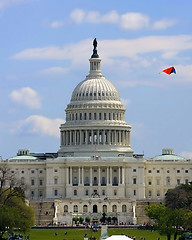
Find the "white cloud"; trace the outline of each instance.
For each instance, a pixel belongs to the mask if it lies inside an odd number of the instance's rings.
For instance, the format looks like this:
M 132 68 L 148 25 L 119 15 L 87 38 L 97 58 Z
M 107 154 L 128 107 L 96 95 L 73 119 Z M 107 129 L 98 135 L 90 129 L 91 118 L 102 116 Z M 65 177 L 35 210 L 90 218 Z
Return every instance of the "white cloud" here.
M 75 9 L 75 10 L 71 12 L 70 17 L 74 23 L 75 22 L 76 24 L 80 24 L 84 21 L 85 13 L 83 10 L 79 9 Z
M 85 11 L 81 9 L 76 9 L 71 12 L 70 17 L 71 21 L 77 24 L 88 23 L 97 24 L 104 23 L 115 24 L 121 28 L 125 30 L 134 30 L 150 28 L 157 29 L 165 29 L 171 27 L 176 24 L 177 21 L 174 19 L 162 19 L 158 21 L 156 21 L 153 25 L 151 22 L 150 17 L 145 14 L 144 14 L 137 12 L 128 12 L 122 15 L 117 12 L 117 11 L 113 10 L 107 13 L 102 15 L 100 12 L 96 11 Z
M 192 35 L 179 35 L 177 36 L 151 36 L 143 37 L 135 39 L 123 39 L 107 40 L 103 40 L 99 41 L 99 48 L 102 53 L 102 58 L 107 59 L 118 57 L 127 57 L 133 61 L 137 61 L 142 59 L 142 55 L 146 54 L 159 52 L 161 57 L 164 57 L 164 54 L 171 57 L 176 55 L 180 52 L 184 50 L 192 50 Z M 70 44 L 63 47 L 52 46 L 48 46 L 43 48 L 26 49 L 12 56 L 13 59 L 66 59 L 81 63 L 83 58 L 87 59 L 87 52 L 92 51 L 90 42 L 93 40 L 90 39 L 86 39 L 74 44 Z
M 53 28 L 59 28 L 63 26 L 64 24 L 64 22 L 60 21 L 55 21 L 53 22 L 49 25 Z
M 176 70 L 176 73 L 179 74 L 180 78 L 179 76 L 176 80 L 180 82 L 186 81 L 188 82 L 192 82 L 192 65 L 177 65 L 175 66 Z
M 60 134 L 59 133 L 59 128 L 60 124 L 64 123 L 64 120 L 62 119 L 56 118 L 58 119 L 50 119 L 40 115 L 32 115 L 24 120 L 17 122 L 11 131 L 13 133 L 27 134 L 36 135 L 44 135 L 51 136 L 59 138 Z
M 162 69 L 157 69 L 160 62 L 162 67 L 164 61 L 174 62 L 179 60 L 179 56 L 186 50 L 192 50 L 192 35 L 180 35 L 176 36 L 150 36 L 133 39 L 126 39 L 104 40 L 98 41 L 98 54 L 102 53 L 101 58 L 105 61 L 105 65 L 112 67 L 119 68 L 118 70 L 122 72 L 133 71 L 133 69 L 138 69 L 138 67 L 144 68 L 146 69 L 153 65 L 157 67 L 156 71 L 157 73 Z M 46 47 L 42 48 L 26 49 L 12 56 L 12 59 L 63 59 L 71 61 L 69 68 L 81 68 L 83 64 L 87 64 L 87 53 L 92 53 L 92 39 L 86 39 L 77 43 L 66 45 L 62 47 L 54 46 Z M 179 77 L 174 75 L 175 81 L 173 82 L 191 82 L 192 76 L 192 65 L 179 65 L 175 66 L 180 74 Z M 53 73 L 64 74 L 67 69 L 63 68 L 56 67 L 44 70 L 44 74 L 49 73 Z M 148 81 L 142 82 L 136 81 L 127 83 L 133 86 L 139 85 L 141 84 L 151 86 L 156 86 L 163 85 L 156 82 L 155 83 Z M 183 56 L 181 60 L 183 62 Z
M 177 20 L 175 19 L 161 19 L 161 20 L 154 22 L 153 27 L 153 28 L 157 30 L 166 29 L 173 26 L 177 23 Z
M 30 0 L 0 0 L 0 9 L 5 9 L 3 8 L 11 7 L 13 5 L 20 3 L 24 3 Z
M 65 74 L 68 70 L 67 68 L 57 67 L 53 67 L 51 68 L 45 69 L 40 72 L 41 74 L 46 75 L 61 75 Z
M 121 101 L 125 107 L 129 105 L 131 101 L 132 100 L 126 99 L 122 99 L 121 97 Z
M 10 93 L 9 97 L 14 101 L 18 103 L 26 106 L 33 109 L 39 109 L 41 106 L 40 98 L 35 90 L 34 90 L 29 87 L 25 87 L 18 90 L 14 90 Z
M 149 23 L 150 21 L 149 17 L 143 14 L 139 13 L 127 13 L 121 16 L 120 27 L 126 30 L 137 30 L 143 28 L 147 28 L 149 27 Z
M 192 152 L 181 152 L 180 155 L 188 159 L 192 159 Z

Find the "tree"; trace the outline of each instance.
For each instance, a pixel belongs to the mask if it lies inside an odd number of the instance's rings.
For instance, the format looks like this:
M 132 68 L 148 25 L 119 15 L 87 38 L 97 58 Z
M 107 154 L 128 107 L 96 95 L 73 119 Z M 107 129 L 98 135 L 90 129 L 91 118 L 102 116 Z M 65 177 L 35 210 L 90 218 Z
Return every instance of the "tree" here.
M 174 239 L 176 239 L 179 232 L 178 231 L 179 226 L 181 226 L 182 225 L 185 218 L 185 211 L 182 209 L 172 209 L 167 207 L 163 204 L 159 204 L 161 205 L 150 205 L 146 208 L 147 216 L 154 220 L 155 224 L 155 227 L 160 234 L 162 235 L 166 235 L 168 240 L 172 239 L 171 238 L 171 235 L 174 235 Z
M 27 206 L 25 202 L 25 198 L 23 186 L 15 177 L 12 173 L 11 175 L 10 169 L 7 168 L 6 164 L 0 166 L 0 239 L 2 239 L 5 232 L 7 231 L 11 232 L 15 228 L 20 230 L 21 232 L 25 232 L 29 230 L 33 225 L 34 223 L 33 216 L 33 212 L 31 208 L 32 207 Z
M 187 209 L 191 209 L 192 211 L 192 185 L 186 184 L 182 184 L 173 189 L 169 189 L 165 195 L 165 205 L 170 208 L 174 209 L 178 209 L 182 208 Z

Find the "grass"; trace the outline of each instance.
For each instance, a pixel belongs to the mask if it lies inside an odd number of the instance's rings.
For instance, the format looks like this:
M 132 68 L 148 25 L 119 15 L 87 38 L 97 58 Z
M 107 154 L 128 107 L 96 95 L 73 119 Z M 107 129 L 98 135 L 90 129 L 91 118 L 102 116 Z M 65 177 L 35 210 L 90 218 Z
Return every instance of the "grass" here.
M 85 233 L 87 233 L 88 237 L 96 237 L 98 240 L 100 237 L 100 230 L 97 232 L 92 232 L 91 230 L 87 229 L 78 229 L 72 228 L 74 229 L 57 228 L 59 229 L 32 229 L 30 232 L 30 240 L 83 240 L 84 238 Z M 136 240 L 140 240 L 141 236 L 143 239 L 150 240 L 156 240 L 159 238 L 162 240 L 166 240 L 166 236 L 161 236 L 155 231 L 152 232 L 148 230 L 128 229 L 108 229 L 108 235 L 121 235 L 122 233 L 128 236 L 135 236 Z M 67 235 L 65 235 L 65 232 L 67 232 Z M 54 234 L 57 233 L 57 235 Z

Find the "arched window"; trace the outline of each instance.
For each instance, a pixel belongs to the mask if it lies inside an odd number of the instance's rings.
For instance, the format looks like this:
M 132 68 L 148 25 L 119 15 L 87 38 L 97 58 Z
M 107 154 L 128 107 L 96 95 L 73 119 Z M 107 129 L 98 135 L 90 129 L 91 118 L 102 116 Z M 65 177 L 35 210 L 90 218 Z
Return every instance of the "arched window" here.
M 125 212 L 123 213 L 127 212 L 127 206 L 126 205 L 122 205 L 122 212 Z
M 97 213 L 97 205 L 93 205 L 93 213 Z
M 89 177 L 85 177 L 85 180 L 84 185 L 87 186 L 89 185 Z
M 64 212 L 68 212 L 68 206 L 66 205 L 64 205 Z
M 105 177 L 102 177 L 101 185 L 104 186 L 106 185 L 106 182 Z
M 93 185 L 96 186 L 98 185 L 97 178 L 98 177 L 94 177 L 93 181 Z
M 25 181 L 24 177 L 21 177 L 21 185 L 24 185 Z
M 79 206 L 75 205 L 73 207 L 73 212 L 76 213 L 78 212 L 78 207 Z
M 85 205 L 83 207 L 83 213 L 87 213 L 88 211 L 88 207 L 89 206 Z
M 117 212 L 117 207 L 118 206 L 114 205 L 112 207 L 112 212 Z
M 73 185 L 77 185 L 78 183 L 77 177 L 74 177 L 73 180 Z
M 106 213 L 107 213 L 107 205 L 103 205 L 103 212 Z
M 116 186 L 118 185 L 117 178 L 118 177 L 114 177 L 113 180 L 113 185 Z
M 170 177 L 167 177 L 166 180 L 166 184 L 169 185 L 170 185 Z

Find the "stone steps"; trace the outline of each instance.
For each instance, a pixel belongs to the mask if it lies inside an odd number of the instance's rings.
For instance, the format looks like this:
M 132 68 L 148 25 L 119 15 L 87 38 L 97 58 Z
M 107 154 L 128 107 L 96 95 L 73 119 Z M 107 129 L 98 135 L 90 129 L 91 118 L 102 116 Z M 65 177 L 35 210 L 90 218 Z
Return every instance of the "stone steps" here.
M 53 222 L 54 214 L 54 203 L 52 202 L 30 202 L 30 206 L 31 206 L 34 212 L 34 221 L 36 226 L 44 226 L 49 224 Z

